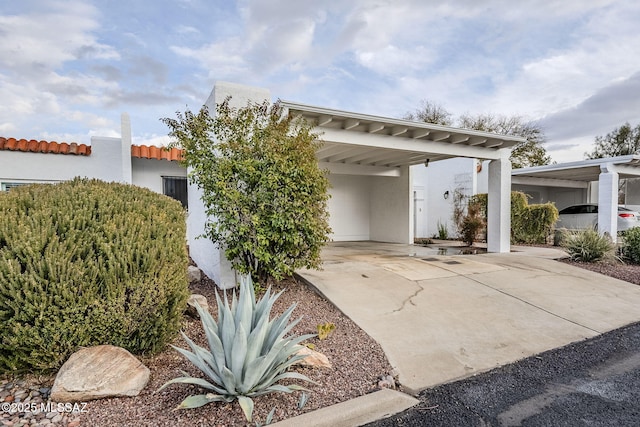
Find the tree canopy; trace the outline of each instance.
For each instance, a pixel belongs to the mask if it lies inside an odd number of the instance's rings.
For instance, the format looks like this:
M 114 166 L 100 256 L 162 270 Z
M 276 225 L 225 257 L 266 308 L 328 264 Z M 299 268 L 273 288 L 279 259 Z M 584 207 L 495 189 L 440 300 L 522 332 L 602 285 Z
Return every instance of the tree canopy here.
M 585 153 L 585 159 L 591 159 L 621 156 L 627 155 L 640 154 L 640 124 L 632 128 L 628 122 L 604 136 L 596 136 L 594 150 L 590 153 Z
M 429 101 L 423 100 L 420 107 L 414 111 L 405 114 L 404 119 L 449 126 L 454 126 L 462 128 L 526 138 L 526 141 L 513 147 L 510 158 L 513 168 L 545 165 L 550 163 L 551 159 L 542 144 L 546 141 L 546 137 L 541 127 L 535 122 L 526 121 L 523 117 L 515 115 L 511 116 L 497 115 L 486 113 L 474 114 L 464 114 L 453 120 L 453 115 L 440 105 Z
M 231 108 L 228 97 L 223 103 L 217 105 L 215 115 L 211 116 L 204 106 L 197 115 L 191 112 L 177 113 L 177 119 L 165 118 L 161 120 L 169 126 L 174 145 L 184 149 L 184 163 L 191 168 L 189 179 L 203 191 L 202 201 L 210 218 L 204 235 L 223 248 L 234 269 L 242 273 L 248 273 L 263 284 L 270 276 L 279 279 L 292 274 L 298 267 L 317 268 L 320 264 L 320 249 L 328 240 L 329 229 L 327 207 L 329 182 L 325 172 L 319 168 L 315 155 L 319 144 L 318 137 L 307 122 L 285 114 L 280 103 L 249 103 L 243 108 Z

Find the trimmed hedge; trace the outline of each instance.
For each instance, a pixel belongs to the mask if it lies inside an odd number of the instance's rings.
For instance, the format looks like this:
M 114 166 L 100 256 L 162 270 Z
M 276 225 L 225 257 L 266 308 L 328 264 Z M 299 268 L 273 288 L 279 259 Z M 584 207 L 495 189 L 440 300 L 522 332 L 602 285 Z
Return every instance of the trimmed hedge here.
M 529 205 L 526 194 L 521 192 L 511 191 L 511 243 L 546 243 L 547 237 L 551 234 L 554 225 L 558 218 L 558 209 L 551 203 Z M 478 204 L 480 211 L 487 219 L 487 213 L 488 195 L 486 193 L 473 196 L 470 201 L 470 204 Z
M 624 240 L 624 245 L 622 251 L 623 255 L 625 259 L 632 263 L 636 264 L 640 264 L 640 227 L 634 227 L 624 232 L 623 238 Z
M 0 371 L 45 371 L 59 368 L 72 352 L 83 346 L 109 344 L 123 347 L 135 354 L 150 354 L 161 350 L 178 331 L 188 295 L 186 272 L 187 264 L 185 212 L 179 202 L 149 190 L 128 185 L 76 178 L 56 185 L 42 184 L 19 187 L 0 195 Z

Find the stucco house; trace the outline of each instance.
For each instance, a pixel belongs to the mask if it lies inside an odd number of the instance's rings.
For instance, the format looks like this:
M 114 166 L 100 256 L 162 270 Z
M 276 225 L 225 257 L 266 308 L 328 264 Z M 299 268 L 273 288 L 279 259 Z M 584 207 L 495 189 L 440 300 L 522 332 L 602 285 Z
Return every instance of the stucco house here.
M 179 149 L 166 150 L 160 147 L 140 145 L 132 145 L 130 121 L 127 114 L 122 114 L 122 138 L 100 137 L 91 137 L 91 145 L 48 141 L 40 141 L 0 137 L 0 190 L 5 191 L 14 186 L 31 183 L 52 183 L 71 179 L 77 176 L 100 179 L 105 181 L 128 183 L 148 188 L 156 192 L 176 198 L 186 205 L 187 201 L 186 190 L 187 186 L 186 169 L 178 163 L 182 155 Z
M 510 148 L 521 142 L 521 138 L 338 110 L 286 101 L 281 102 L 288 112 L 312 122 L 323 144 L 317 151 L 318 164 L 328 171 L 331 186 L 328 207 L 333 241 L 373 241 L 412 244 L 422 215 L 431 204 L 438 210 L 438 203 L 420 197 L 414 186 L 414 175 L 419 177 L 419 170 L 435 170 L 449 158 L 475 165 L 481 161 L 486 178 L 484 191 L 488 192 L 491 215 L 489 219 L 487 243 L 489 252 L 509 252 L 511 169 L 509 160 Z M 198 187 L 186 184 L 187 171 L 177 161 L 182 153 L 178 150 L 165 151 L 159 147 L 134 146 L 131 142 L 131 125 L 128 115 L 122 114 L 122 138 L 91 137 L 91 145 L 5 139 L 0 138 L 0 185 L 3 189 L 29 182 L 55 182 L 80 176 L 134 184 L 178 198 L 186 193 L 189 212 L 187 226 L 190 254 L 202 270 L 222 288 L 235 286 L 237 280 L 222 250 L 206 239 L 199 238 L 208 220 Z M 217 82 L 205 104 L 214 112 L 215 106 L 229 96 L 233 107 L 244 107 L 248 101 L 260 102 L 272 100 L 270 90 L 223 82 Z M 437 180 L 431 180 L 428 186 L 438 186 Z
M 333 241 L 373 241 L 412 244 L 415 236 L 415 202 L 413 186 L 414 167 L 428 168 L 444 159 L 462 158 L 486 161 L 487 185 L 491 215 L 489 219 L 488 250 L 492 252 L 509 252 L 511 167 L 509 160 L 510 148 L 524 140 L 520 138 L 338 110 L 286 101 L 280 101 L 290 114 L 302 117 L 314 124 L 323 144 L 317 151 L 318 164 L 328 171 L 331 186 L 328 207 Z M 208 220 L 200 200 L 201 194 L 195 186 L 189 186 L 189 213 L 188 222 L 190 253 L 199 266 L 223 288 L 235 285 L 236 278 L 221 250 L 205 239 L 197 239 Z M 206 102 L 210 112 L 216 111 L 214 107 L 230 95 L 232 107 L 244 107 L 248 101 L 260 102 L 272 100 L 270 90 L 225 82 L 217 82 Z

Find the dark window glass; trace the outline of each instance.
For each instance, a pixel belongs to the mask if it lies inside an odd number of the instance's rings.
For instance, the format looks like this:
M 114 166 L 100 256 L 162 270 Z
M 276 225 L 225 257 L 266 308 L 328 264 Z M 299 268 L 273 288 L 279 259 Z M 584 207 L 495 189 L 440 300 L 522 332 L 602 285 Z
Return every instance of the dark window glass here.
M 163 194 L 173 198 L 181 202 L 183 207 L 188 208 L 187 185 L 187 179 L 184 177 L 162 177 L 163 181 Z

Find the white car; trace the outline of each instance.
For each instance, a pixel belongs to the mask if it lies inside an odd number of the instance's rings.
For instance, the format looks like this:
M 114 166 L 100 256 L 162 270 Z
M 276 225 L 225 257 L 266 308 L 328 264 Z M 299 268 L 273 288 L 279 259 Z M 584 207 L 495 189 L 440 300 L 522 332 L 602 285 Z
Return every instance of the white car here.
M 594 204 L 583 204 L 566 207 L 559 212 L 559 218 L 555 228 L 578 229 L 583 229 L 592 228 L 597 229 L 598 215 L 598 205 Z M 625 231 L 633 227 L 640 227 L 640 213 L 623 207 L 619 206 L 618 211 L 617 223 L 618 231 Z

